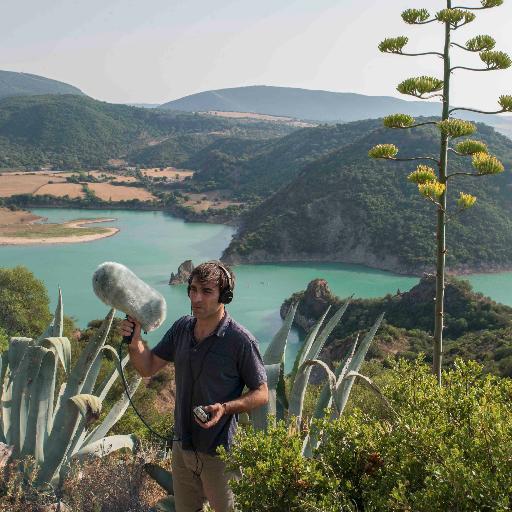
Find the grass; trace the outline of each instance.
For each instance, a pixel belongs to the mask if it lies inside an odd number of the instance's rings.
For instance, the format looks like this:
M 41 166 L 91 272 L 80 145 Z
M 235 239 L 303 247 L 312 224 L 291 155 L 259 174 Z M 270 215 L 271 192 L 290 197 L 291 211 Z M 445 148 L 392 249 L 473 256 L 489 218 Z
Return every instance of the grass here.
M 103 228 L 74 228 L 61 225 L 55 225 L 50 224 L 46 225 L 37 225 L 19 226 L 0 229 L 0 236 L 27 238 L 39 238 L 62 237 L 78 236 L 93 235 L 107 233 L 109 229 Z

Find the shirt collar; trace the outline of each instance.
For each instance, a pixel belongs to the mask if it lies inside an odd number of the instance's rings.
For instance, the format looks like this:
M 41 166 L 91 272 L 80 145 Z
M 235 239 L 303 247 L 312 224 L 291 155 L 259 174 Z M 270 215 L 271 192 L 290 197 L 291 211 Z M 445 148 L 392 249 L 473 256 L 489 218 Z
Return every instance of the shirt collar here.
M 231 317 L 226 309 L 223 317 L 211 335 L 214 335 L 218 337 L 224 337 L 226 331 L 231 321 Z M 193 332 L 197 319 L 193 316 L 190 325 L 190 330 Z

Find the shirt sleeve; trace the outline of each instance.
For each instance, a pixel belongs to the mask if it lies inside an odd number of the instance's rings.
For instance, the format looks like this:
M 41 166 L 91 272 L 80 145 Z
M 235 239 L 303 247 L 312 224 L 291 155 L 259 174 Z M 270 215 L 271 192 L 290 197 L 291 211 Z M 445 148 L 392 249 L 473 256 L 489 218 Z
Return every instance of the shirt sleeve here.
M 239 360 L 239 372 L 242 379 L 247 387 L 252 390 L 256 389 L 263 383 L 267 381 L 267 377 L 263 361 L 256 341 L 252 339 L 247 339 L 243 345 L 243 348 Z
M 174 362 L 175 358 L 176 347 L 177 339 L 177 334 L 180 328 L 182 322 L 181 319 L 176 321 L 168 331 L 164 335 L 159 343 L 152 349 L 152 353 L 161 358 L 167 361 Z

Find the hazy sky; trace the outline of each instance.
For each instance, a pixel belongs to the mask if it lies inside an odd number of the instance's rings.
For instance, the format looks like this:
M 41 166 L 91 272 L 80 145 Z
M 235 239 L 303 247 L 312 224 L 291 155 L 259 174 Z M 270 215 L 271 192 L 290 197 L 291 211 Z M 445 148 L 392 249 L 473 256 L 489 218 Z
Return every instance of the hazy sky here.
M 186 0 L 2 0 L 2 14 L 0 20 L 0 69 L 33 73 L 70 83 L 94 98 L 116 103 L 129 102 L 160 103 L 205 90 L 258 84 L 287 86 L 376 95 L 400 95 L 395 92 L 396 83 L 407 77 L 428 74 L 441 77 L 443 63 L 434 56 L 412 58 L 381 54 L 376 46 L 385 36 L 409 35 L 411 51 L 442 50 L 443 26 L 438 23 L 421 26 L 405 26 L 400 17 L 401 11 L 409 7 L 425 7 L 434 12 L 446 6 L 442 0 L 367 0 L 357 2 L 353 0 Z M 452 103 L 494 108 L 499 94 L 512 94 L 512 69 L 486 73 L 454 72 Z M 476 34 L 491 34 L 497 41 L 497 48 L 512 54 L 512 0 L 505 0 L 505 5 L 495 9 L 475 12 L 480 15 L 475 22 L 455 32 L 453 40 L 462 43 Z M 479 57 L 453 50 L 453 63 L 480 67 Z M 479 6 L 479 0 L 469 0 L 464 5 Z

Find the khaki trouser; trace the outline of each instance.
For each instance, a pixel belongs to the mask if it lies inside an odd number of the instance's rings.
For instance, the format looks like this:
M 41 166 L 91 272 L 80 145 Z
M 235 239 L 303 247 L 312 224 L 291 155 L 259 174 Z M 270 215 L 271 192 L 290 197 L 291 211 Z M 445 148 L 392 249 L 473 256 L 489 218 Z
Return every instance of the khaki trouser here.
M 202 512 L 204 503 L 208 501 L 215 512 L 231 512 L 235 511 L 233 494 L 228 485 L 228 480 L 236 475 L 226 473 L 225 463 L 217 456 L 182 449 L 181 443 L 174 441 L 172 455 L 172 471 L 175 502 L 177 512 Z

